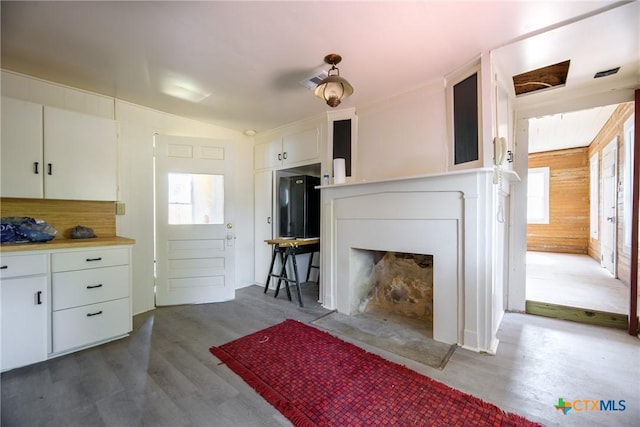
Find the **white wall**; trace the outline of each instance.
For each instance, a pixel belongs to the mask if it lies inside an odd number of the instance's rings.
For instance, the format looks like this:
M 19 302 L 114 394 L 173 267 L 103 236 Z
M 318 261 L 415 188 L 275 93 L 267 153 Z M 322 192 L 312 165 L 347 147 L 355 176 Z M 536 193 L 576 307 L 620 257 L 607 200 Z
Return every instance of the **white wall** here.
M 229 140 L 235 142 L 235 212 L 234 227 L 236 235 L 236 288 L 254 284 L 253 255 L 254 248 L 253 215 L 253 141 L 239 132 L 161 112 L 103 96 L 9 72 L 2 71 L 2 95 L 95 115 L 116 119 L 119 123 L 118 172 L 118 199 L 126 204 L 126 215 L 116 217 L 116 231 L 118 235 L 136 239 L 136 244 L 133 249 L 133 313 L 137 314 L 154 308 L 153 243 L 153 133 Z
M 106 118 L 114 119 L 114 98 L 92 93 L 61 85 L 54 84 L 49 82 L 19 74 L 2 70 L 1 79 L 1 95 L 36 103 Z
M 358 119 L 357 167 L 358 173 L 357 181 L 373 181 L 442 172 L 447 171 L 447 128 L 444 81 L 437 81 L 411 92 L 403 94 L 374 104 L 357 109 Z

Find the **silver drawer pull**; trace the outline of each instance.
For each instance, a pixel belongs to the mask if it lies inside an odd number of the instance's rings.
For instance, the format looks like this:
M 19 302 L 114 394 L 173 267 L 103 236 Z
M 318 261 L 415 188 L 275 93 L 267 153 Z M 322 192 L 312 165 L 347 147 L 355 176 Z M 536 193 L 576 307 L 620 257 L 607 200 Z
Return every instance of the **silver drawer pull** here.
M 89 285 L 85 287 L 88 289 L 92 289 L 99 288 L 103 286 L 102 284 L 97 284 L 99 285 Z
M 102 314 L 103 312 L 101 309 L 100 311 L 93 313 L 87 313 L 87 315 L 85 316 L 89 317 L 96 316 Z
M 99 258 L 87 258 L 86 260 L 87 262 L 98 261 L 102 260 L 102 257 L 97 257 Z

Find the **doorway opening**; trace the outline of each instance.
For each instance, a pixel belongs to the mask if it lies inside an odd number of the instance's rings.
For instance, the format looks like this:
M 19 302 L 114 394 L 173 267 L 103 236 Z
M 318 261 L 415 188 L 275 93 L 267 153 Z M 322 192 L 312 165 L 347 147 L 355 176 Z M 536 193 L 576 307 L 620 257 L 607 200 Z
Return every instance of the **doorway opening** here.
M 320 192 L 315 186 L 320 183 L 321 171 L 321 163 L 315 163 L 271 171 L 271 170 L 256 173 L 254 177 L 256 213 L 255 217 L 256 253 L 255 259 L 256 267 L 256 284 L 264 286 L 271 270 L 272 248 L 265 241 L 282 237 L 291 238 L 304 238 L 309 239 L 319 237 L 319 228 L 310 225 L 310 219 L 318 220 L 320 216 L 320 203 L 310 203 L 301 208 L 294 208 L 294 198 L 299 203 L 303 203 L 307 193 L 311 191 Z M 320 267 L 320 252 L 296 254 L 300 289 L 305 301 L 320 301 L 319 275 Z M 317 183 L 301 185 L 308 188 L 302 192 L 290 188 L 293 184 L 289 179 L 294 177 L 306 177 L 317 178 Z M 287 262 L 287 277 L 295 277 L 292 267 L 292 263 Z M 273 268 L 274 272 L 281 271 L 280 259 L 276 258 Z M 269 288 L 274 291 L 278 280 L 269 280 Z M 289 184 L 289 188 L 280 188 L 284 184 Z M 284 291 L 279 297 L 286 297 Z M 289 286 L 296 287 L 295 283 Z M 295 287 L 291 292 L 296 292 Z
M 634 102 L 629 102 L 588 110 L 529 120 L 529 155 L 526 302 L 526 311 L 530 313 L 627 329 L 630 295 L 630 245 L 623 245 L 628 238 L 625 230 L 630 229 L 631 158 L 630 154 L 633 143 L 633 132 L 628 129 L 633 120 Z M 572 144 L 571 137 L 592 125 L 596 126 L 591 136 Z

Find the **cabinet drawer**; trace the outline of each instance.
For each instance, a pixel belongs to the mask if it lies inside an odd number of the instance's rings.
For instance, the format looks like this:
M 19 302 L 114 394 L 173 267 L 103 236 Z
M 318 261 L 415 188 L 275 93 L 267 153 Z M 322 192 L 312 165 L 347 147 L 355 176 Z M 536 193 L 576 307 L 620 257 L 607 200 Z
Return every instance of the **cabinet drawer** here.
M 52 273 L 52 306 L 54 311 L 128 297 L 129 293 L 129 265 L 120 266 Z
M 52 272 L 87 269 L 120 265 L 125 265 L 129 264 L 129 249 L 125 248 L 116 248 L 114 249 L 105 249 L 81 251 L 53 253 L 51 262 L 52 264 Z
M 13 277 L 34 275 L 47 274 L 48 270 L 48 254 L 33 254 L 29 255 L 12 255 L 10 256 L 4 255 L 0 257 L 0 278 L 8 278 Z
M 117 300 L 53 312 L 52 316 L 53 352 L 60 352 L 102 341 L 128 333 L 131 329 L 131 318 L 129 297 Z

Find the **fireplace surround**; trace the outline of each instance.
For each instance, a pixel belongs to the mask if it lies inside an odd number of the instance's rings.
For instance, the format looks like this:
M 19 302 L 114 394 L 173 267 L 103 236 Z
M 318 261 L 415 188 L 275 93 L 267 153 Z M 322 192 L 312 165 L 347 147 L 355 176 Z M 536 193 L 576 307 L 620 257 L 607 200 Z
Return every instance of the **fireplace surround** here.
M 362 296 L 354 282 L 363 266 L 357 259 L 358 250 L 387 251 L 433 255 L 433 338 L 444 343 L 457 344 L 476 351 L 495 352 L 498 343 L 496 333 L 503 310 L 496 294 L 502 291 L 494 287 L 493 272 L 494 259 L 492 250 L 494 230 L 492 172 L 489 168 L 375 182 L 322 186 L 321 280 L 320 299 L 324 307 L 349 315 L 355 314 Z

